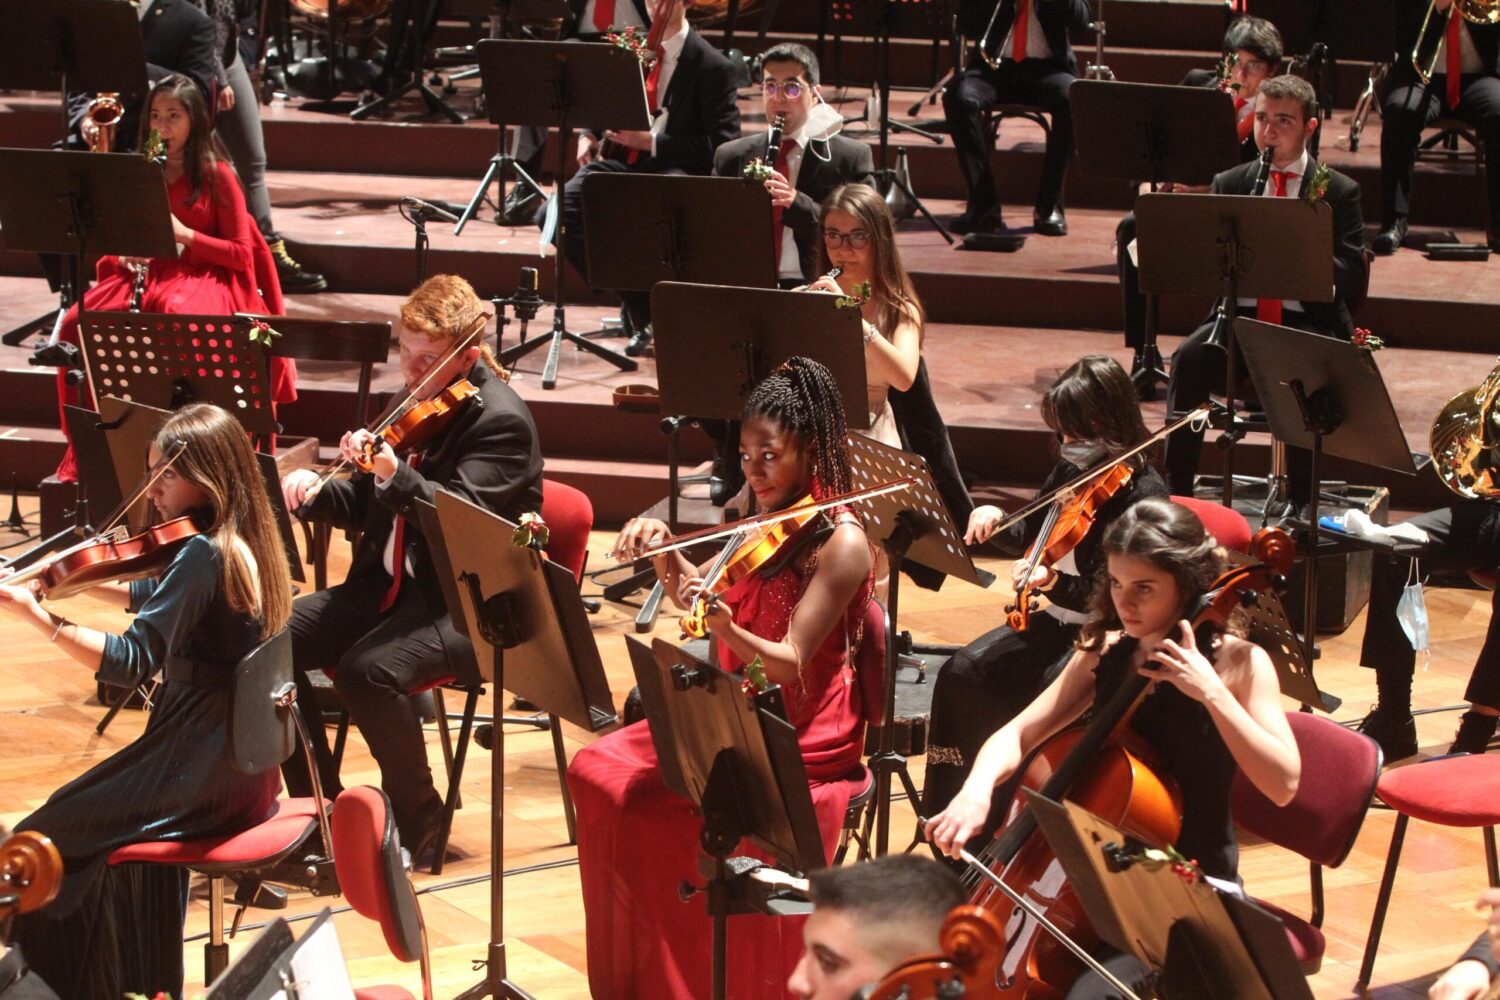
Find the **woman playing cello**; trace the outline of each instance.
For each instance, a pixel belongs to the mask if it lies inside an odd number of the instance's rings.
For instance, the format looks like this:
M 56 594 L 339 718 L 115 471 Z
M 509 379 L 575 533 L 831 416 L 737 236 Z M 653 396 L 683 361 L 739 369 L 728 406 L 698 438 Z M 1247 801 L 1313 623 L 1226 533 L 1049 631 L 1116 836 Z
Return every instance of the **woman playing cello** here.
M 1275 669 L 1264 649 L 1226 633 L 1211 648 L 1199 648 L 1186 617 L 1218 573 L 1221 561 L 1214 542 L 1192 511 L 1161 497 L 1133 504 L 1107 531 L 1103 544 L 1107 568 L 1094 590 L 1090 616 L 1080 635 L 1077 649 L 1057 679 L 1029 706 L 985 741 L 967 780 L 947 808 L 930 820 L 926 829 L 936 846 L 954 857 L 987 820 L 994 788 L 1017 772 L 1031 751 L 1103 700 L 1133 673 L 1153 682 L 1130 720 L 1131 732 L 1148 746 L 1163 774 L 1174 779 L 1181 793 L 1182 825 L 1175 847 L 1209 876 L 1235 879 L 1238 853 L 1229 813 L 1230 780 L 1236 767 L 1273 802 L 1287 804 L 1296 792 L 1302 763 L 1282 708 Z M 1078 980 L 1068 995 L 1073 1000 L 1114 996 L 1102 980 L 1089 973 Z M 1103 964 L 1127 984 L 1146 971 L 1129 955 L 1111 954 Z

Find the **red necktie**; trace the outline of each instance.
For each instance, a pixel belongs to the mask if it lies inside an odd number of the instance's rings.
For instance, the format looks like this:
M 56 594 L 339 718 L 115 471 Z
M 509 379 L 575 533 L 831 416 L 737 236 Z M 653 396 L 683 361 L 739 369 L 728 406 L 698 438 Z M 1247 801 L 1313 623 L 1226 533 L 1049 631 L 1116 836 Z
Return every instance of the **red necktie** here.
M 1257 299 L 1256 319 L 1262 322 L 1281 325 L 1283 316 L 1283 302 L 1279 299 Z M 1273 197 L 1283 197 L 1287 196 L 1287 182 L 1289 177 L 1298 176 L 1292 171 L 1271 170 L 1270 174 L 1273 185 Z
M 1462 18 L 1455 9 L 1450 8 L 1445 44 L 1446 52 L 1446 100 L 1450 111 L 1456 109 L 1460 102 L 1462 85 L 1461 78 L 1461 38 Z
M 648 104 L 653 120 L 659 112 L 658 91 L 660 77 L 663 69 L 665 56 L 664 49 L 658 47 L 655 51 L 655 59 L 646 77 L 645 85 Z M 627 152 L 626 159 L 627 164 L 635 164 L 642 155 L 643 151 L 632 148 Z
M 1027 58 L 1027 42 L 1030 0 L 1017 0 L 1017 10 L 1012 34 L 1013 42 L 1012 54 L 1015 61 L 1019 62 Z
M 399 515 L 395 517 L 391 576 L 391 584 L 379 603 L 379 610 L 382 614 L 393 607 L 399 594 L 404 572 L 405 553 L 404 548 L 404 530 L 405 518 Z
M 615 0 L 595 0 L 595 5 L 593 13 L 593 23 L 598 32 L 604 33 L 612 26 L 615 10 Z
M 774 260 L 779 270 L 783 243 L 784 229 L 782 222 L 783 208 L 773 205 L 773 235 L 775 256 Z M 791 150 L 797 147 L 796 141 L 792 139 L 783 139 L 780 144 L 777 162 L 777 169 L 783 176 L 787 176 L 787 158 Z
M 1254 121 L 1254 115 L 1245 113 L 1244 110 L 1250 103 L 1244 98 L 1236 96 L 1234 102 L 1238 138 L 1242 142 L 1248 139 L 1253 129 Z

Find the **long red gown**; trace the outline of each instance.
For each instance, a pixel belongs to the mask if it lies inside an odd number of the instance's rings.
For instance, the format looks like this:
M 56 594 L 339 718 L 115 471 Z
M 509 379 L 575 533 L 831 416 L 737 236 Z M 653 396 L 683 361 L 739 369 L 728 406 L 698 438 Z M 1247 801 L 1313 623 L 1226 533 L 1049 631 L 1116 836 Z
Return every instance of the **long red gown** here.
M 225 315 L 241 312 L 280 315 L 285 310 L 274 261 L 265 242 L 249 214 L 239 181 L 228 163 L 221 162 L 205 173 L 199 197 L 193 201 L 190 181 L 186 174 L 168 186 L 169 205 L 174 216 L 197 233 L 193 246 L 174 259 L 152 259 L 140 309 L 146 313 Z M 96 284 L 86 293 L 85 304 L 90 311 L 125 311 L 130 307 L 135 275 L 111 255 L 98 261 Z M 292 402 L 297 398 L 295 363 L 289 359 L 272 357 L 270 364 L 273 404 Z M 59 419 L 66 435 L 62 405 L 93 406 L 88 384 L 68 385 L 61 371 L 58 376 Z M 80 344 L 76 305 L 66 314 L 59 337 L 69 343 Z M 76 459 L 70 443 L 56 474 L 63 481 L 76 481 Z
M 592 996 L 601 999 L 701 1000 L 711 993 L 711 922 L 701 895 L 683 904 L 678 897 L 679 882 L 703 883 L 697 867 L 700 821 L 687 800 L 669 791 L 661 779 L 647 724 L 642 721 L 607 736 L 578 752 L 567 773 L 577 812 L 578 850 L 586 920 L 588 971 Z M 826 855 L 831 858 L 850 796 L 858 787 L 865 721 L 848 653 L 870 593 L 865 586 L 795 684 L 783 686 L 788 713 L 798 736 Z M 727 984 L 731 1000 L 785 998 L 785 983 L 801 953 L 803 918 L 751 915 L 735 915 L 728 920 Z M 781 641 L 807 581 L 790 565 L 767 580 L 753 573 L 724 595 L 736 623 L 764 638 Z M 721 642 L 719 659 L 724 669 L 738 672 L 744 664 Z M 746 841 L 734 854 L 758 854 Z

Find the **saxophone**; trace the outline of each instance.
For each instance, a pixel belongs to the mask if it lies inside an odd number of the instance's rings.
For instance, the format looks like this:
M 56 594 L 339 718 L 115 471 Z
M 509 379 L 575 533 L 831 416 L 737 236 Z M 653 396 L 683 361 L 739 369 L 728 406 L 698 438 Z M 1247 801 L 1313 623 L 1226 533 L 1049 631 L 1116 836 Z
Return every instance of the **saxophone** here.
M 112 152 L 115 142 L 115 132 L 123 115 L 124 109 L 117 92 L 101 92 L 91 101 L 86 110 L 84 119 L 86 127 L 82 130 L 90 152 Z

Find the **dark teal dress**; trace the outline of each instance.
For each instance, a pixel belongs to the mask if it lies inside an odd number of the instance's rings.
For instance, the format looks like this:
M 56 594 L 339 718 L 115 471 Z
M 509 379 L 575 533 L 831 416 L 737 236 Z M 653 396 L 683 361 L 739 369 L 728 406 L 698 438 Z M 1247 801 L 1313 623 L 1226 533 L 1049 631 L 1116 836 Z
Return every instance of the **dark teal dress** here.
M 108 636 L 97 679 L 126 689 L 159 674 L 163 679 L 142 737 L 55 792 L 43 806 L 17 826 L 43 832 L 57 844 L 66 865 L 60 896 L 45 909 L 18 919 L 12 931 L 34 969 L 66 1000 L 99 1000 L 129 993 L 183 995 L 183 929 L 188 877 L 185 870 L 139 865 L 110 868 L 105 860 L 116 847 L 145 840 L 188 840 L 248 827 L 271 816 L 280 785 L 277 770 L 249 776 L 233 769 L 226 755 L 228 688 L 235 664 L 259 643 L 260 625 L 250 617 L 230 609 L 221 591 L 222 560 L 214 543 L 202 535 L 187 542 L 160 578 L 132 584 L 132 605 L 140 611 L 124 634 Z

